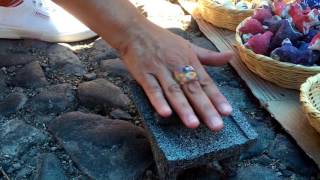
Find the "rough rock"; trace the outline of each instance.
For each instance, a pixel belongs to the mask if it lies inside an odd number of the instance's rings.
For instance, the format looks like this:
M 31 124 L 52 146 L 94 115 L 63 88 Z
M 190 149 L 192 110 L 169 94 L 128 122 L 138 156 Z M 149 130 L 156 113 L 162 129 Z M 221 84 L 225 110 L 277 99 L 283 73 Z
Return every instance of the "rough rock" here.
M 22 52 L 23 53 L 19 53 L 15 52 L 16 53 L 1 53 L 0 56 L 0 67 L 6 66 L 5 67 L 16 65 L 24 65 L 29 63 L 32 62 L 34 58 L 32 56 Z
M 79 112 L 70 112 L 59 117 L 50 124 L 49 129 L 80 169 L 91 178 L 99 180 L 106 179 L 138 179 L 150 164 L 152 161 L 152 157 L 148 141 L 142 128 L 140 128 L 135 126 L 128 122 L 119 120 L 109 120 L 102 116 L 90 114 L 86 114 Z
M 206 69 L 210 76 L 213 77 L 214 81 L 222 88 L 225 86 L 227 87 L 231 87 L 235 89 L 237 89 L 237 91 L 243 93 L 244 95 L 246 91 L 240 87 L 242 87 L 244 85 L 240 82 L 242 81 L 240 77 L 234 76 L 231 79 L 230 75 L 234 70 L 229 66 L 224 65 L 226 66 L 214 67 L 206 67 Z M 249 102 L 248 99 L 249 99 L 246 94 L 245 96 L 247 101 L 245 102 Z M 237 96 L 242 98 L 242 96 L 241 95 Z M 251 105 L 253 103 L 246 103 Z M 224 92 L 226 91 L 222 90 L 220 91 Z
M 40 144 L 47 140 L 48 137 L 46 133 L 34 127 L 27 124 L 20 120 L 15 119 L 7 122 L 0 126 L 0 155 L 6 155 L 10 157 L 15 157 L 19 156 L 24 153 L 31 147 L 36 144 Z
M 202 124 L 197 129 L 188 129 L 181 123 L 164 126 L 157 123 L 159 121 L 165 121 L 163 120 L 157 120 L 157 116 L 142 90 L 137 84 L 132 83 L 131 87 L 132 97 L 142 118 L 144 126 L 147 130 L 149 134 L 159 174 L 163 178 L 174 179 L 179 172 L 180 171 L 192 167 L 206 164 L 215 160 L 220 160 L 231 163 L 223 163 L 226 165 L 231 164 L 237 157 L 241 150 L 243 150 L 255 141 L 257 134 L 248 123 L 245 117 L 238 109 L 234 108 L 232 115 L 224 118 L 224 127 L 221 131 L 214 133 Z M 175 115 L 169 119 L 164 119 L 167 121 L 179 120 Z M 234 167 L 229 166 L 230 170 Z
M 78 93 L 79 99 L 81 104 L 87 107 L 98 107 L 96 106 L 105 107 L 114 107 L 127 108 L 128 105 L 130 101 L 128 97 L 124 94 L 122 93 L 121 89 L 105 79 L 100 78 L 93 81 L 85 82 L 80 84 L 78 88 Z
M 110 112 L 110 116 L 115 119 L 130 120 L 132 119 L 132 116 L 128 113 L 120 109 L 116 109 Z
M 114 59 L 110 59 L 101 61 L 100 66 L 101 71 L 106 72 L 107 72 L 112 75 L 119 76 L 124 78 L 128 78 L 131 79 L 131 76 L 127 70 L 122 60 L 118 58 Z
M 8 89 L 6 83 L 6 77 L 5 73 L 1 70 L 0 71 L 0 99 L 1 101 L 3 97 L 4 98 L 7 94 Z
M 251 179 L 268 180 L 280 180 L 283 178 L 278 177 L 275 171 L 266 167 L 258 165 L 251 165 L 251 166 L 239 168 L 237 174 L 235 177 L 231 178 L 231 180 L 247 180 Z
M 22 168 L 18 171 L 14 173 L 16 173 L 16 178 L 14 179 L 21 180 L 29 179 L 31 178 L 27 178 L 31 176 L 33 171 L 34 171 L 33 167 L 27 166 Z
M 70 84 L 59 84 L 57 85 L 53 85 L 42 91 L 34 97 L 33 98 L 30 103 L 32 110 L 36 112 L 47 113 L 59 113 L 64 111 L 71 107 L 74 103 L 76 99 L 75 94 L 75 92 Z
M 35 172 L 37 164 L 37 159 L 38 157 L 41 153 L 38 147 L 34 146 L 20 157 L 18 162 L 21 162 L 21 169 L 17 170 L 16 170 L 14 174 L 16 174 L 15 179 L 19 180 L 29 179 L 33 179 L 35 178 L 31 178 L 32 174 Z
M 203 48 L 217 51 L 217 49 L 209 40 L 204 37 L 192 37 L 191 39 L 191 43 L 192 43 L 198 46 Z
M 187 40 L 191 40 L 192 36 L 192 34 L 179 28 L 168 28 L 169 31 L 177 35 L 182 37 L 183 38 Z
M 46 79 L 45 75 L 38 61 L 34 61 L 36 62 L 32 62 L 26 65 L 22 68 L 17 71 L 15 78 L 10 82 L 14 85 L 27 88 L 36 88 L 46 86 L 48 83 Z
M 47 124 L 51 121 L 56 118 L 56 115 L 52 113 L 48 114 L 49 113 L 40 113 L 36 115 L 32 118 L 34 118 L 34 122 L 36 122 L 40 124 Z
M 4 115 L 12 113 L 14 113 L 19 110 L 23 108 L 27 100 L 27 98 L 25 94 L 21 93 L 10 93 L 5 99 L 0 102 L 0 115 Z
M 287 168 L 299 173 L 302 175 L 309 175 L 313 174 L 317 172 L 317 170 L 314 165 L 310 164 L 313 162 L 307 161 L 308 157 L 296 146 L 291 142 L 290 143 L 289 139 L 284 136 L 280 134 L 278 134 L 275 139 L 271 147 L 270 146 L 269 154 L 272 158 L 280 160 L 280 163 L 284 164 Z
M 254 162 L 264 166 L 270 166 L 268 165 L 272 164 L 273 160 L 268 156 L 264 154 L 260 156 L 254 160 Z
M 224 179 L 221 173 L 220 173 L 216 170 L 212 168 L 203 166 L 198 167 L 189 169 L 188 169 L 181 174 L 177 179 L 180 180 L 220 180 Z
M 38 180 L 67 180 L 67 178 L 65 175 L 59 160 L 54 154 L 48 153 L 47 154 L 43 154 L 38 157 L 38 163 L 37 174 L 35 179 Z
M 266 126 L 262 123 L 259 124 L 258 127 L 256 122 L 254 126 L 258 133 L 258 135 L 257 142 L 252 146 L 245 152 L 241 155 L 241 159 L 245 159 L 250 158 L 261 155 L 264 152 L 268 151 L 268 147 L 272 144 L 274 139 L 275 139 L 275 133 L 271 128 Z
M 103 39 L 99 38 L 94 42 L 92 50 L 90 53 L 91 57 L 96 61 L 100 61 L 104 59 L 111 59 L 119 57 L 119 56 L 116 50 L 113 48 L 106 42 Z
M 31 49 L 38 49 L 45 50 L 49 47 L 51 43 L 50 42 L 40 41 L 42 40 L 30 39 L 25 39 L 21 40 L 21 46 L 23 47 L 27 47 Z
M 68 74 L 80 76 L 84 75 L 86 72 L 85 68 L 81 63 L 78 56 L 75 54 L 68 48 L 62 45 L 55 44 L 55 45 L 50 46 L 48 49 L 49 65 L 56 70 L 61 71 L 66 74 Z
M 87 81 L 90 81 L 96 79 L 97 75 L 94 73 L 86 73 L 88 74 L 84 74 L 83 79 Z

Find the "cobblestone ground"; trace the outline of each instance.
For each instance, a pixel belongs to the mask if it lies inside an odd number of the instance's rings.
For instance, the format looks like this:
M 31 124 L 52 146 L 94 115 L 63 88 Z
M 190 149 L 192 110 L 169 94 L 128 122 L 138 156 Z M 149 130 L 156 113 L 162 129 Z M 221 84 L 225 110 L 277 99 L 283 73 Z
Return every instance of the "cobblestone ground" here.
M 102 40 L 98 38 L 78 43 L 66 44 L 53 44 L 32 40 L 0 40 L 0 176 L 0 180 L 9 179 L 143 179 L 158 179 L 149 144 L 137 113 L 129 97 L 130 93 L 127 86 L 132 79 L 126 70 L 117 52 Z M 229 65 L 217 68 L 213 68 L 217 84 L 225 91 L 229 91 L 234 93 L 233 103 L 237 103 L 259 135 L 257 144 L 241 155 L 237 173 L 231 177 L 227 177 L 221 165 L 214 162 L 204 167 L 191 169 L 180 175 L 179 179 L 302 179 L 320 179 L 319 170 L 315 165 L 267 112 L 261 108 L 244 83 Z M 199 31 L 192 21 L 186 31 L 176 28 L 170 30 L 196 44 L 215 51 L 215 48 Z

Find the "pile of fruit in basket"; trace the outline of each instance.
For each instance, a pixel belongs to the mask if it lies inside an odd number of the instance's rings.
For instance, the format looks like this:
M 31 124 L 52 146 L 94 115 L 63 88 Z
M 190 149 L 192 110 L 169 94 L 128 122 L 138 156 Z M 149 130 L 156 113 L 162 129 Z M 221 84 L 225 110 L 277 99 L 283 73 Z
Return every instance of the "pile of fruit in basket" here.
M 218 4 L 220 4 L 225 7 L 229 9 L 245 10 L 252 9 L 266 5 L 267 6 L 271 4 L 271 1 L 269 0 L 260 0 L 256 1 L 246 0 L 212 0 L 214 1 Z
M 254 15 L 244 21 L 242 27 L 239 28 L 242 40 L 245 46 L 257 54 L 269 56 L 275 60 L 308 66 L 320 65 L 320 17 L 318 8 L 320 4 L 320 2 L 316 2 L 315 0 L 297 1 L 291 3 L 287 3 L 282 0 L 275 0 L 271 6 L 264 6 L 255 10 Z

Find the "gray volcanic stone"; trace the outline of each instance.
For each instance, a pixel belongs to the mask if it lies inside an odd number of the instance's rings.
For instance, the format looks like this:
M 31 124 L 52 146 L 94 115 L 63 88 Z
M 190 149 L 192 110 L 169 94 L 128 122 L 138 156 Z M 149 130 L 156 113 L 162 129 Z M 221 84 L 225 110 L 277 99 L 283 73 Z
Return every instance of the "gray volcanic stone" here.
M 16 53 L 1 53 L 0 56 L 0 67 L 6 66 L 5 67 L 16 65 L 24 65 L 29 63 L 33 61 L 34 58 L 32 56 L 25 53 L 20 53 L 14 52 Z
M 48 48 L 49 65 L 54 69 L 60 71 L 61 71 L 66 74 L 70 74 L 80 76 L 84 75 L 86 72 L 84 65 L 82 65 L 80 60 L 78 56 L 74 54 L 71 50 L 64 46 L 58 44 L 54 44 Z
M 26 152 L 22 154 L 19 158 L 18 162 L 21 163 L 21 169 L 17 170 L 16 169 L 12 175 L 14 175 L 13 179 L 21 180 L 28 179 L 35 179 L 30 177 L 32 176 L 30 175 L 35 174 L 36 169 L 38 156 L 42 153 L 40 151 L 37 146 L 33 146 L 31 149 Z
M 191 37 L 191 41 L 190 39 L 191 43 L 192 43 L 198 46 L 203 48 L 217 51 L 217 49 L 207 38 L 203 37 Z
M 284 135 L 278 134 L 275 139 L 271 147 L 270 146 L 269 154 L 272 158 L 280 160 L 280 163 L 284 164 L 287 168 L 299 173 L 302 175 L 310 175 L 314 174 L 318 171 L 315 167 L 310 160 L 308 162 L 308 157 L 296 146 L 292 143 Z
M 207 166 L 199 166 L 201 167 L 192 168 L 185 171 L 176 179 L 181 180 L 221 180 L 226 178 L 223 178 L 223 174 L 218 171 L 215 169 L 211 167 Z
M 223 86 L 230 87 L 234 87 L 232 88 L 239 90 L 236 92 L 245 94 L 245 90 L 243 87 L 242 79 L 240 77 L 236 76 L 234 76 L 233 71 L 234 71 L 230 66 L 226 65 L 222 66 L 216 67 L 209 66 L 211 67 L 206 67 L 208 74 L 212 77 L 219 86 L 220 87 L 225 87 Z M 243 96 L 239 95 L 238 98 L 246 98 L 248 99 L 248 94 L 246 94 L 245 97 L 241 97 Z M 253 103 L 246 103 L 246 105 L 250 105 Z M 245 102 L 249 102 L 251 101 L 247 101 Z M 224 90 L 219 89 L 222 91 Z
M 130 120 L 132 119 L 132 116 L 128 113 L 120 109 L 116 109 L 110 112 L 110 116 L 115 119 Z
M 4 115 L 12 113 L 14 113 L 20 109 L 22 109 L 24 106 L 27 100 L 27 98 L 25 94 L 21 93 L 10 93 L 5 99 L 0 102 L 0 115 Z
M 266 155 L 264 154 L 260 156 L 253 161 L 264 166 L 268 166 L 273 163 L 273 160 L 269 157 Z
M 86 73 L 88 74 L 84 74 L 83 79 L 87 81 L 90 81 L 96 79 L 97 75 L 94 73 Z
M 81 104 L 85 106 L 90 108 L 95 107 L 95 108 L 100 107 L 112 107 L 127 108 L 130 101 L 128 97 L 124 94 L 122 93 L 121 89 L 112 83 L 104 79 L 100 78 L 95 80 L 87 82 L 81 83 L 78 88 L 78 96 Z
M 238 169 L 238 171 L 237 175 L 233 178 L 230 179 L 233 180 L 251 180 L 249 179 L 256 180 L 280 180 L 283 178 L 278 177 L 276 173 L 273 170 L 263 166 L 257 165 L 253 165 L 251 166 L 245 167 Z
M 92 60 L 99 61 L 100 61 L 104 59 L 111 59 L 119 57 L 119 56 L 116 50 L 110 46 L 107 42 L 100 38 L 98 38 L 94 43 L 92 49 L 92 51 L 90 53 L 90 57 L 94 59 Z
M 169 31 L 177 35 L 178 35 L 187 40 L 191 40 L 192 36 L 193 35 L 189 32 L 183 30 L 179 28 L 168 28 Z
M 246 151 L 245 152 L 241 154 L 241 159 L 245 159 L 250 158 L 256 156 L 258 156 L 264 152 L 268 151 L 269 146 L 272 144 L 276 136 L 274 131 L 270 128 L 261 123 L 257 127 L 257 122 L 255 128 L 259 134 L 257 139 L 257 142 Z
M 0 126 L 0 156 L 2 156 L 6 155 L 10 157 L 16 157 L 21 155 L 34 145 L 40 144 L 44 142 L 48 139 L 48 137 L 46 133 L 32 126 L 28 125 L 22 121 L 14 119 L 7 122 Z
M 52 43 L 39 40 L 33 39 L 24 39 L 22 40 L 21 41 L 21 46 L 23 47 L 41 50 L 46 50 Z
M 232 87 L 228 86 L 221 86 L 219 88 L 221 92 L 228 100 L 233 107 L 238 107 L 238 108 L 242 107 L 246 107 L 248 97 L 246 96 L 245 92 L 241 91 L 237 88 Z
M 28 88 L 35 88 L 44 86 L 48 85 L 45 75 L 38 61 L 34 61 L 36 62 L 32 62 L 26 65 L 22 68 L 16 72 L 16 76 L 15 77 L 12 81 L 12 85 L 13 84 L 17 86 Z
M 238 154 L 245 148 L 255 141 L 257 135 L 255 131 L 253 130 L 239 110 L 235 108 L 232 116 L 224 118 L 225 129 L 215 133 L 211 131 L 203 125 L 202 125 L 196 129 L 189 129 L 185 127 L 180 123 L 175 125 L 165 126 L 157 124 L 156 116 L 141 88 L 134 82 L 131 87 L 134 102 L 143 120 L 144 125 L 148 131 L 152 144 L 155 159 L 157 163 L 159 174 L 163 179 L 175 179 L 177 174 L 182 170 L 192 167 L 202 165 L 213 161 L 232 158 Z
M 58 113 L 62 112 L 66 110 L 73 105 L 76 99 L 75 92 L 70 84 L 60 84 L 56 85 L 53 85 L 42 91 L 31 100 L 30 105 L 31 103 L 31 107 L 35 112 L 48 113 Z
M 7 87 L 6 80 L 6 75 L 1 69 L 0 71 L 0 100 L 4 100 L 2 99 L 5 98 L 8 94 L 10 91 L 11 90 Z
M 100 66 L 101 71 L 107 72 L 112 75 L 119 76 L 124 78 L 128 78 L 131 79 L 131 76 L 127 70 L 122 60 L 118 58 L 116 59 L 110 59 L 101 61 Z
M 128 122 L 120 120 L 109 120 L 102 116 L 91 114 L 87 114 L 80 112 L 71 112 L 63 115 L 54 120 L 49 126 L 49 129 L 80 169 L 90 177 L 90 178 L 99 180 L 112 179 L 139 179 L 148 166 L 152 163 L 152 157 L 149 144 L 143 129 L 135 126 Z
M 46 153 L 48 154 L 43 154 L 38 157 L 38 162 L 37 174 L 35 179 L 38 180 L 67 180 L 67 178 L 65 175 L 59 160 L 55 155 L 51 153 Z

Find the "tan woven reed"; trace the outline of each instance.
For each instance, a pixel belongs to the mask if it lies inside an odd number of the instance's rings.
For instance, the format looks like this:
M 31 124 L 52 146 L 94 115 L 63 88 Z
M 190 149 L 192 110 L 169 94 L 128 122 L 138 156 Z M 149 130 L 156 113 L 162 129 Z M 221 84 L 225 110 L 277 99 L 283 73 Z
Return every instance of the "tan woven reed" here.
M 228 29 L 229 30 L 236 31 L 237 25 L 241 22 L 246 18 L 252 16 L 254 12 L 255 11 L 251 9 L 249 10 L 242 10 L 230 9 L 226 8 L 220 4 L 217 3 L 213 0 L 198 0 L 198 3 L 199 11 L 203 19 L 207 21 L 215 26 L 222 28 Z
M 309 78 L 308 78 L 305 83 L 303 83 L 300 89 L 300 100 L 302 104 L 304 112 L 305 112 L 310 123 L 312 127 L 314 127 L 320 134 L 320 74 L 316 75 Z
M 286 88 L 299 90 L 301 85 L 307 78 L 316 74 L 320 72 L 320 66 L 313 66 L 311 67 L 278 61 L 271 58 L 267 56 L 256 54 L 251 50 L 245 47 L 240 36 L 239 28 L 242 27 L 246 20 L 250 19 L 248 18 L 242 22 L 238 25 L 236 32 L 236 36 L 237 46 L 239 53 L 241 59 L 251 71 L 255 73 L 261 77 L 278 85 Z

